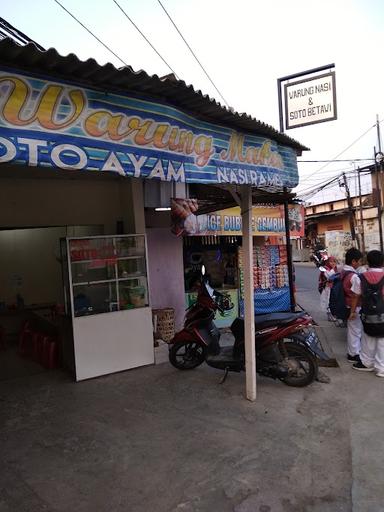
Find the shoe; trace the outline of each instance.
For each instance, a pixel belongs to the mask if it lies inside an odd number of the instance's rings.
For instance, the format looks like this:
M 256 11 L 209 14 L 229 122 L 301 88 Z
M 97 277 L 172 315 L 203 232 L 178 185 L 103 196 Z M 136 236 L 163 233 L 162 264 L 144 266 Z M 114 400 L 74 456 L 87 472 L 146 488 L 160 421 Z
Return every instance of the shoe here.
M 374 367 L 367 367 L 360 361 L 353 364 L 352 368 L 359 371 L 371 372 L 374 371 Z
M 376 376 L 379 377 L 380 377 L 384 378 L 384 373 L 382 372 L 376 372 Z
M 349 354 L 347 354 L 347 361 L 351 363 L 356 363 L 360 362 L 360 358 L 359 355 L 356 355 L 352 356 Z

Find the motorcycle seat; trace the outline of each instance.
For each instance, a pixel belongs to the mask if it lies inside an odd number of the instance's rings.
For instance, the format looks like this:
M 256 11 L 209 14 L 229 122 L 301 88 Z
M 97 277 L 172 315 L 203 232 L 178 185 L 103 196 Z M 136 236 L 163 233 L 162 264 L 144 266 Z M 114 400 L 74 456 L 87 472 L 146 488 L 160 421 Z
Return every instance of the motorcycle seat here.
M 284 325 L 289 323 L 303 316 L 306 313 L 300 312 L 277 312 L 279 313 L 259 314 L 255 314 L 255 326 L 257 330 L 273 326 Z
M 293 313 L 289 312 L 279 312 L 281 313 L 258 314 L 255 315 L 255 326 L 256 332 L 266 328 L 285 325 L 307 314 L 304 312 L 297 312 Z M 236 339 L 244 339 L 244 320 L 241 318 L 236 318 L 231 326 L 231 330 L 234 335 Z

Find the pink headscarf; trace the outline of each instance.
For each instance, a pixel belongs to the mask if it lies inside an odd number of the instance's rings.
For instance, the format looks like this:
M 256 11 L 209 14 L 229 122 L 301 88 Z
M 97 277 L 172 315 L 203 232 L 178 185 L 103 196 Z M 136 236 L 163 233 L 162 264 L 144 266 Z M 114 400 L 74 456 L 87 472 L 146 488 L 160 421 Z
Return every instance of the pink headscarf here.
M 335 257 L 331 256 L 325 261 L 325 266 L 329 268 L 330 269 L 335 267 L 337 263 L 337 259 Z

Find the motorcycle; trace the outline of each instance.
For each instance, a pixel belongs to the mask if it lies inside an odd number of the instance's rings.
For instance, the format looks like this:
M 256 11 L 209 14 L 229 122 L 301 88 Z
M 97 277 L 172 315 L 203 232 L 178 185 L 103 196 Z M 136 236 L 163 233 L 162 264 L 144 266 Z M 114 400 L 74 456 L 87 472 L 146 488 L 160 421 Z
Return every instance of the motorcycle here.
M 320 348 L 316 333 L 310 329 L 313 319 L 304 311 L 292 313 L 255 314 L 255 324 L 256 370 L 258 374 L 280 380 L 289 386 L 300 387 L 309 385 L 317 376 L 318 369 L 317 358 L 329 358 Z M 235 318 L 230 328 L 234 338 L 233 346 L 220 346 L 220 333 L 214 322 L 216 310 L 220 311 L 221 293 L 211 288 L 207 280 L 203 278 L 198 293 L 197 300 L 187 311 L 184 328 L 176 334 L 170 344 L 169 361 L 176 368 L 182 370 L 191 370 L 206 362 L 209 366 L 226 371 L 222 381 L 223 383 L 229 371 L 241 372 L 245 369 L 244 319 Z
M 329 258 L 327 250 L 323 248 L 320 249 L 316 250 L 315 250 L 312 255 L 310 259 L 314 262 L 315 266 L 320 269 L 322 267 L 323 267 L 328 258 Z

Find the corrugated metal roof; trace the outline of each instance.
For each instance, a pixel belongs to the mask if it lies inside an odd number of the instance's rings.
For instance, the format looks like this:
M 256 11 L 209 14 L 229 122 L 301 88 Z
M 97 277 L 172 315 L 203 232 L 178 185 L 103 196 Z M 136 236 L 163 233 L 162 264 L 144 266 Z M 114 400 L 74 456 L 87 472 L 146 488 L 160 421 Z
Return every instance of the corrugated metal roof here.
M 247 132 L 269 138 L 283 145 L 293 148 L 300 154 L 304 150 L 308 149 L 297 141 L 279 132 L 271 126 L 257 120 L 246 114 L 241 114 L 233 112 L 200 91 L 182 81 L 168 78 L 162 79 L 156 75 L 150 76 L 144 71 L 134 71 L 130 66 L 118 69 L 111 64 L 99 65 L 93 58 L 82 62 L 74 53 L 63 57 L 53 48 L 43 51 L 39 50 L 33 43 L 22 46 L 7 38 L 0 41 L 0 65 L 35 73 L 39 73 L 100 89 L 123 93 L 135 92 L 144 94 L 168 103 L 204 120 L 228 126 L 243 132 Z
M 19 30 L 4 19 L 0 17 L 0 39 L 4 39 L 8 37 L 18 43 L 22 45 L 27 44 L 31 42 L 35 44 L 40 50 L 44 51 L 45 49 L 35 41 L 34 41 L 28 36 Z

